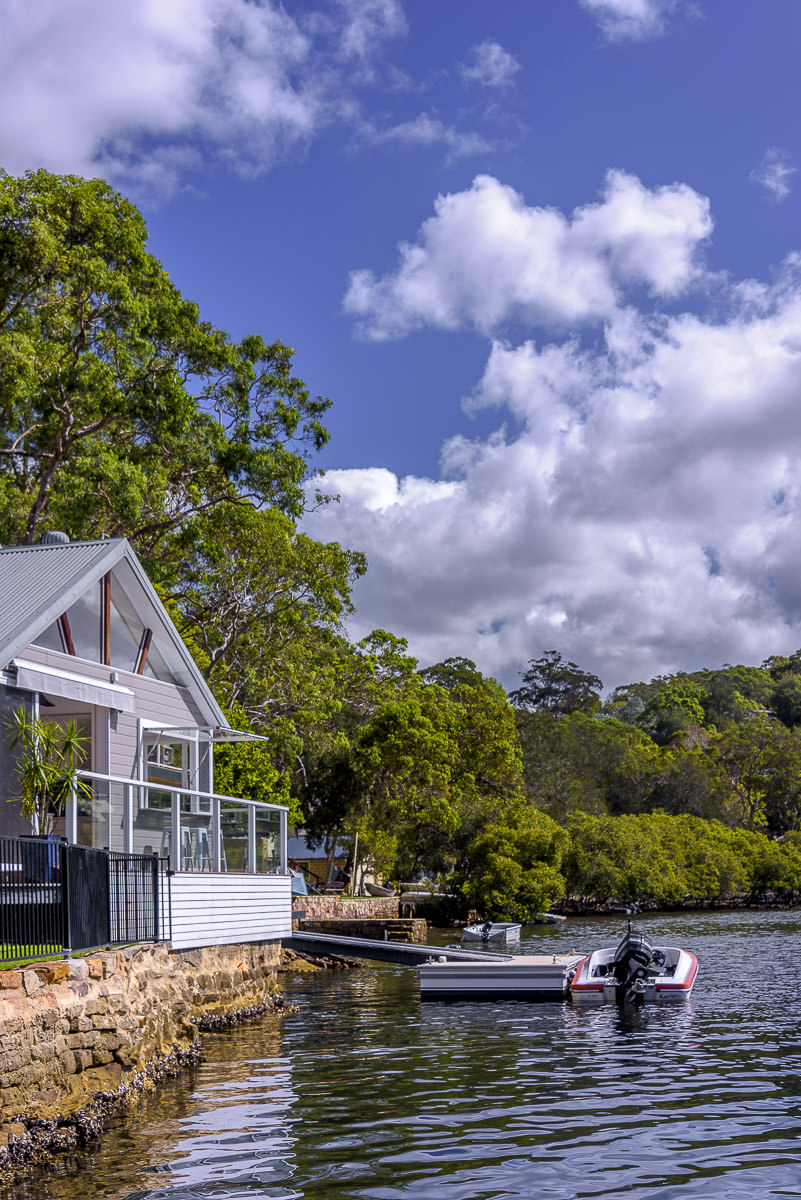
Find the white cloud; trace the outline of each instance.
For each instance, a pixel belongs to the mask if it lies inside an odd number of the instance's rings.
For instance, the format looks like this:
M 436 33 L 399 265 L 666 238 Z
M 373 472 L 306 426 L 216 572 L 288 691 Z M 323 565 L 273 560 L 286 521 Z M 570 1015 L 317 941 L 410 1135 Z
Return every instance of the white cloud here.
M 485 87 L 502 88 L 510 86 L 514 80 L 514 75 L 521 69 L 518 60 L 497 42 L 487 39 L 473 48 L 474 61 L 471 65 L 462 67 L 462 75 L 465 80 L 477 83 Z
M 791 165 L 789 153 L 777 147 L 771 147 L 765 153 L 758 168 L 751 172 L 751 179 L 764 187 L 776 202 L 782 202 L 791 193 L 790 178 L 798 169 Z
M 605 36 L 611 41 L 629 40 L 643 40 L 658 36 L 664 32 L 666 15 L 676 6 L 676 0 L 580 0 L 581 5 L 589 10 L 597 19 Z
M 400 265 L 394 273 L 378 279 L 369 269 L 352 272 L 344 309 L 361 319 L 361 333 L 377 339 L 401 336 L 424 324 L 450 330 L 468 326 L 489 334 L 513 319 L 554 326 L 593 321 L 610 316 L 618 307 L 623 287 L 633 284 L 645 285 L 654 295 L 677 295 L 697 277 L 696 249 L 712 230 L 708 202 L 683 183 L 649 190 L 635 177 L 614 170 L 608 175 L 602 201 L 578 209 L 569 217 L 552 208 L 528 207 L 519 193 L 490 176 L 478 175 L 469 190 L 437 197 L 434 216 L 423 223 L 416 243 L 400 245 Z
M 341 50 L 347 59 L 358 58 L 364 63 L 373 57 L 377 45 L 384 41 L 404 34 L 407 28 L 404 14 L 399 0 L 338 0 L 345 17 L 340 39 Z
M 447 152 L 446 161 L 450 162 L 480 153 L 485 154 L 493 151 L 493 145 L 481 135 L 475 132 L 458 130 L 454 127 L 445 125 L 440 119 L 431 117 L 429 113 L 421 113 L 415 119 L 380 130 L 366 124 L 362 128 L 362 137 L 374 143 L 398 142 L 409 145 L 428 146 L 444 146 Z
M 569 220 L 550 210 L 531 210 L 496 181 L 478 181 L 471 191 L 443 202 L 396 275 L 366 289 L 372 321 L 386 320 L 391 301 L 403 311 L 396 333 L 424 320 L 437 327 L 466 322 L 489 332 L 513 303 L 532 329 L 517 341 L 493 339 L 482 377 L 465 403 L 468 411 L 499 412 L 496 430 L 488 437 L 453 437 L 443 445 L 441 480 L 399 479 L 387 472 L 329 471 L 325 483 L 342 497 L 309 520 L 311 532 L 367 551 L 369 572 L 357 588 L 356 634 L 380 625 L 404 635 L 423 664 L 464 653 L 511 686 L 528 659 L 552 647 L 599 673 L 607 685 L 730 661 L 760 662 L 767 654 L 792 652 L 801 642 L 801 428 L 797 417 L 801 377 L 801 257 L 791 255 L 772 287 L 752 280 L 717 287 L 714 316 L 618 303 L 620 280 L 640 279 L 659 297 L 672 297 L 694 277 L 693 248 L 712 226 L 705 201 L 681 186 L 651 191 L 628 176 L 612 175 L 601 203 L 577 210 Z M 554 278 L 567 280 L 565 254 L 597 283 L 591 304 L 570 303 L 592 336 L 535 337 L 535 324 L 560 312 L 556 303 L 514 293 L 504 254 L 525 275 L 535 246 L 558 246 Z M 482 202 L 496 218 L 492 242 L 477 236 Z M 447 289 L 458 245 L 460 274 L 454 292 Z M 487 268 L 492 243 L 501 290 Z M 477 280 L 490 294 L 482 309 Z
M 405 31 L 400 0 L 340 0 L 331 12 L 309 12 L 297 20 L 274 0 L 169 0 L 75 0 L 68 7 L 56 0 L 24 5 L 15 0 L 0 0 L 4 34 L 0 47 L 0 103 L 6 116 L 0 131 L 0 166 L 14 174 L 36 166 L 91 175 L 101 169 L 114 179 L 159 179 L 165 186 L 175 182 L 187 155 L 196 163 L 209 154 L 244 172 L 260 171 L 289 149 L 305 145 L 328 122 L 348 111 L 349 90 L 355 79 L 369 76 L 371 58 L 387 39 Z

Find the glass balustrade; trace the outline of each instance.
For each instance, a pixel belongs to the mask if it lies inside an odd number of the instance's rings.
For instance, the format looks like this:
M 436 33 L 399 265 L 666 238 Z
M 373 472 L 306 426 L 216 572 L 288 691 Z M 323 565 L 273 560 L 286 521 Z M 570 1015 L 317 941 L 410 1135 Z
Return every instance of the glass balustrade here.
M 88 772 L 81 773 L 88 790 L 80 790 L 67 818 L 68 839 L 87 845 L 136 854 L 154 854 L 170 862 L 171 869 L 182 872 L 235 872 L 251 874 L 281 874 L 286 872 L 286 810 L 280 807 L 173 787 L 165 782 L 117 779 Z

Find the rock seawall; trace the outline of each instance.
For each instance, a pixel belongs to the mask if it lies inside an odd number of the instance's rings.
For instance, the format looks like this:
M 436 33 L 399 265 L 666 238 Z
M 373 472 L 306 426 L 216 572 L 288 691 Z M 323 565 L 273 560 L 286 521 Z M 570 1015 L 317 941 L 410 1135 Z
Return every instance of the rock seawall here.
M 74 959 L 0 971 L 0 1161 L 22 1157 L 20 1143 L 36 1141 L 39 1127 L 78 1118 L 98 1105 L 98 1098 L 120 1099 L 129 1087 L 139 1091 L 152 1078 L 174 1070 L 197 1054 L 197 1033 L 281 1006 L 275 980 L 280 958 L 280 941 L 172 952 L 165 944 L 141 945 Z
M 348 919 L 392 919 L 400 916 L 398 897 L 349 897 L 330 895 L 296 896 L 292 898 L 294 912 L 303 911 L 305 919 L 313 920 Z M 297 917 L 292 922 L 297 928 Z

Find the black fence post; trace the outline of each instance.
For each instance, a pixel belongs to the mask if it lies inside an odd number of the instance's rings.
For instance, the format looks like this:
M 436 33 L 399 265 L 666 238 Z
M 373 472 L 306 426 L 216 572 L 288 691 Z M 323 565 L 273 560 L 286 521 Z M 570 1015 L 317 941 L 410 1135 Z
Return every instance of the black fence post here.
M 152 876 L 154 927 L 153 932 L 153 940 L 156 941 L 160 940 L 160 920 L 159 897 L 159 859 L 158 854 L 154 852 L 152 858 Z
M 66 957 L 71 956 L 72 942 L 69 857 L 69 844 L 65 839 L 60 842 L 60 888 L 62 912 L 62 934 L 63 952 Z

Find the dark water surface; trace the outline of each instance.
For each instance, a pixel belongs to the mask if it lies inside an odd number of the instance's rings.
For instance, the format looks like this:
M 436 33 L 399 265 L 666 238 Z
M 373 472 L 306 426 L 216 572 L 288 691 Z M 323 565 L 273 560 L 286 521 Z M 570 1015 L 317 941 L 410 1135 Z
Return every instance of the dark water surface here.
M 509 1200 L 520 1197 L 572 1200 L 582 1197 L 738 1198 L 801 1197 L 801 918 L 793 912 L 660 915 L 639 924 L 657 942 L 681 945 L 697 953 L 701 967 L 691 1001 L 629 1010 L 564 1003 L 420 1003 L 416 971 L 377 964 L 346 972 L 282 978 L 288 998 L 300 1006 L 296 1014 L 204 1038 L 204 1062 L 191 1073 L 166 1084 L 140 1111 L 110 1128 L 99 1143 L 54 1173 L 39 1175 L 13 1189 L 15 1200 L 51 1200 L 137 1197 L 152 1200 L 248 1200 L 258 1197 L 322 1200 Z M 521 948 L 529 952 L 587 950 L 615 942 L 622 931 L 620 919 L 573 920 L 561 929 L 529 929 Z

